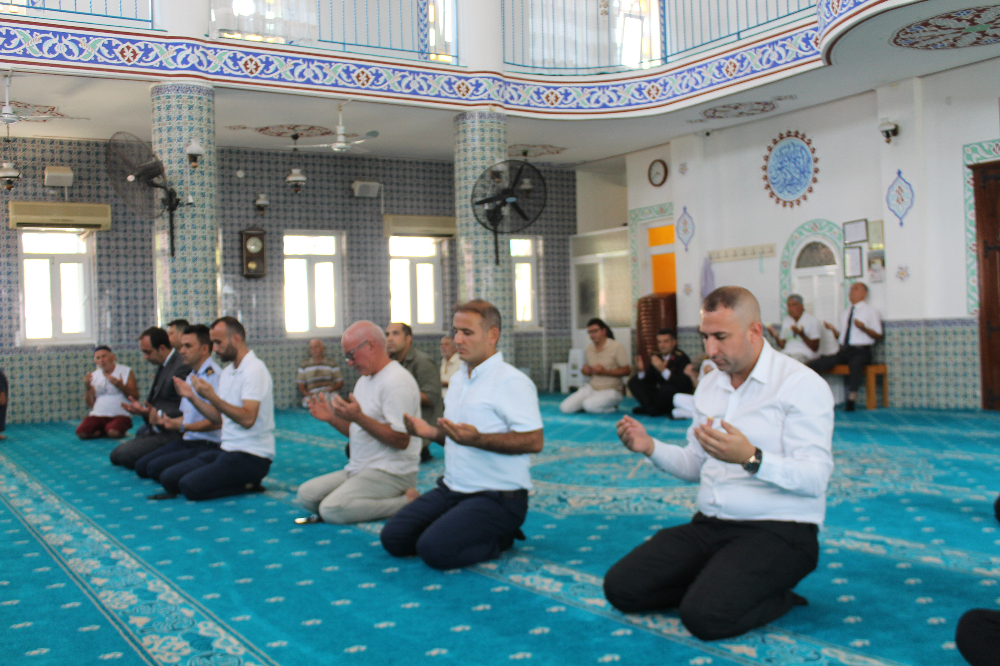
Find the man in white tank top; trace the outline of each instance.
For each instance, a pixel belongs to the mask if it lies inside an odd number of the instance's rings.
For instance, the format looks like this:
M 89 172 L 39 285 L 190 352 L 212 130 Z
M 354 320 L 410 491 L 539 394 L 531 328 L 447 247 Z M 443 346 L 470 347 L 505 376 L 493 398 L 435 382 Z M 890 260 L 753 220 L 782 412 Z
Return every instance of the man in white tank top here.
M 95 349 L 94 358 L 97 368 L 95 372 L 87 373 L 84 378 L 85 392 L 85 401 L 91 411 L 76 429 L 76 434 L 82 439 L 91 439 L 104 436 L 117 439 L 123 437 L 132 426 L 131 417 L 121 404 L 139 396 L 136 378 L 129 367 L 116 363 L 116 358 L 109 346 L 101 345 Z

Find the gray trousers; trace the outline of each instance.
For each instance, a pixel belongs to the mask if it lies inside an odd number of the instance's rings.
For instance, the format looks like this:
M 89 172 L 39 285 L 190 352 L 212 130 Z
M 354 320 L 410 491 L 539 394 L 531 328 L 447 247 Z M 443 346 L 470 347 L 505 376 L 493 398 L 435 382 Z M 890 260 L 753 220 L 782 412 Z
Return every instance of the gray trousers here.
M 137 461 L 146 455 L 184 436 L 178 431 L 170 431 L 162 433 L 155 433 L 134 438 L 119 445 L 110 454 L 110 460 L 112 464 L 122 466 L 133 470 Z
M 391 517 L 408 502 L 404 494 L 405 490 L 415 486 L 418 474 L 397 475 L 376 469 L 364 469 L 350 474 L 344 470 L 320 476 L 309 480 L 298 487 L 297 502 L 308 510 L 319 514 L 325 523 L 344 524 L 379 520 Z

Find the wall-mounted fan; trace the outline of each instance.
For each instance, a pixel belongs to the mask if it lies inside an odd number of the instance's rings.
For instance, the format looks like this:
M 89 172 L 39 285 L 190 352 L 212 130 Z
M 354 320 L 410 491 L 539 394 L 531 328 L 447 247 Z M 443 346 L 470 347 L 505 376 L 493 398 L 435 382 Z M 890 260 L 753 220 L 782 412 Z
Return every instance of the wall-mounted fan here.
M 174 257 L 174 213 L 181 203 L 176 191 L 167 180 L 162 162 L 156 156 L 149 145 L 140 138 L 125 132 L 116 132 L 107 143 L 105 158 L 106 169 L 114 189 L 130 210 L 143 219 L 153 220 L 161 216 L 165 210 L 169 213 L 169 237 L 170 255 Z M 160 197 L 152 196 L 155 189 L 163 190 Z
M 344 102 L 338 106 L 338 124 L 336 130 L 336 141 L 333 143 L 310 145 L 303 145 L 298 147 L 305 148 L 330 148 L 335 152 L 348 152 L 363 153 L 368 152 L 364 149 L 359 147 L 359 144 L 379 136 L 379 131 L 373 130 L 368 132 L 360 138 L 356 139 L 349 139 L 346 132 L 346 128 L 343 121 L 343 107 L 350 102 Z M 285 146 L 294 148 L 296 146 Z
M 547 190 L 545 181 L 538 169 L 526 161 L 508 160 L 489 167 L 478 179 L 472 190 L 471 203 L 477 221 L 494 234 L 495 262 L 499 265 L 499 233 L 511 234 L 520 231 L 531 225 L 540 215 L 546 204 Z

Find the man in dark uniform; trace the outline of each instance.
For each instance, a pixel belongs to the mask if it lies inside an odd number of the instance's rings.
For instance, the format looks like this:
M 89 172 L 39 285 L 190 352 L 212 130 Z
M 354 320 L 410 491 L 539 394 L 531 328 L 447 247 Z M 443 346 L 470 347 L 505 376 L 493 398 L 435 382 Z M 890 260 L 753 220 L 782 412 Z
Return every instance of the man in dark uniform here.
M 665 415 L 672 419 L 673 396 L 678 393 L 693 394 L 693 385 L 689 376 L 684 372 L 684 368 L 691 363 L 690 358 L 678 348 L 676 334 L 673 329 L 663 328 L 658 331 L 656 338 L 658 353 L 650 356 L 651 368 L 646 368 L 641 356 L 636 358 L 637 375 L 628 382 L 629 389 L 640 405 L 633 409 L 633 413 L 654 416 Z

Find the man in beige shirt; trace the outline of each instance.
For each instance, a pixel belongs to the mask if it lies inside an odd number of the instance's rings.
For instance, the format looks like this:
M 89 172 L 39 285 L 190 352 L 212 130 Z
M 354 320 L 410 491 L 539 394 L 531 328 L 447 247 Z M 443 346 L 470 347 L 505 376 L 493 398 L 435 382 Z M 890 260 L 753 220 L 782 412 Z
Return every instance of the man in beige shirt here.
M 623 387 L 622 378 L 628 376 L 631 371 L 627 352 L 623 346 L 614 339 L 612 331 L 601 319 L 595 318 L 588 322 L 588 334 L 592 340 L 585 350 L 585 364 L 581 370 L 584 375 L 590 377 L 590 382 L 566 398 L 560 405 L 561 412 L 567 414 L 583 410 L 589 413 L 597 414 L 614 412 L 623 398 Z

